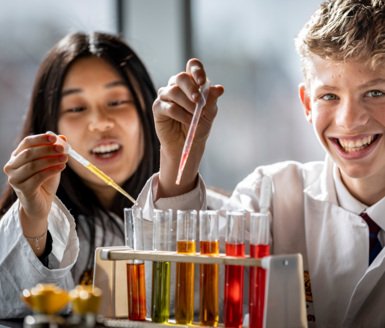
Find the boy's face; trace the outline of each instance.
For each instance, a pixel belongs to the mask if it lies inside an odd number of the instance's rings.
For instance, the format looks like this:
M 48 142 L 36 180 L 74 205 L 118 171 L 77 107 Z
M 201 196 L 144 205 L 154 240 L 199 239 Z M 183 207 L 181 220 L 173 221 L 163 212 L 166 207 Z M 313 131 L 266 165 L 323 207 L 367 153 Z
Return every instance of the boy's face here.
M 330 61 L 314 56 L 309 63 L 308 72 L 309 79 L 307 85 L 301 85 L 299 91 L 301 100 L 304 106 L 307 119 L 312 123 L 317 137 L 340 169 L 343 180 L 348 187 L 357 183 L 357 179 L 371 183 L 383 184 L 385 176 L 385 68 L 371 69 L 366 63 L 357 61 L 339 62 Z

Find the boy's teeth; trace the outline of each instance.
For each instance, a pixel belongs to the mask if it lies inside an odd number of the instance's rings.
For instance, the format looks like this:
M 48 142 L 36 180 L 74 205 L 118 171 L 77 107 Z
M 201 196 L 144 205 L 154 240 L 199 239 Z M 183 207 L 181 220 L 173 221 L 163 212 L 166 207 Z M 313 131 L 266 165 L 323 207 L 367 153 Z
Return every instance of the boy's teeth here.
M 373 142 L 374 136 L 368 136 L 363 138 L 354 140 L 346 139 L 339 139 L 339 142 L 342 148 L 347 152 L 357 151 L 364 148 Z

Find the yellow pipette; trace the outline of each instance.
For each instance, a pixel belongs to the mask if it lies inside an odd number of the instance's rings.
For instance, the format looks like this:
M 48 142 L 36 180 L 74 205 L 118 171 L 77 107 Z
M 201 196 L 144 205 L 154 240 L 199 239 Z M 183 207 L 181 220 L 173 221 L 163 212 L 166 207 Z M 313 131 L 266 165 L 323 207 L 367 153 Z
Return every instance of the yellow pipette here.
M 123 189 L 111 178 L 82 156 L 73 149 L 68 143 L 53 132 L 47 131 L 48 134 L 55 135 L 57 138 L 57 143 L 62 144 L 65 149 L 69 156 L 70 156 L 91 172 L 108 185 L 112 187 L 123 195 L 130 200 L 133 204 L 137 204 L 136 200 Z

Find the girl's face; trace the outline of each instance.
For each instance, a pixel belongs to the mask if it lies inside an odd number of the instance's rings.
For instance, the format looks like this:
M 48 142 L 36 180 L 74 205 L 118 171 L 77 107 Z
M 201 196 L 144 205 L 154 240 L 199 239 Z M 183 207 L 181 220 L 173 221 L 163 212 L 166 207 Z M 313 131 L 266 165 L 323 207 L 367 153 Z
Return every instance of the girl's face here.
M 66 137 L 69 144 L 79 153 L 113 179 L 116 183 L 121 184 L 135 172 L 143 156 L 144 146 L 142 127 L 140 120 L 135 108 L 132 95 L 117 72 L 105 60 L 95 57 L 90 57 L 77 60 L 70 68 L 64 80 L 58 125 L 58 132 Z M 87 185 L 95 191 L 103 203 L 108 204 L 115 194 L 115 190 L 108 186 L 74 160 L 70 158 L 69 165 L 84 181 Z

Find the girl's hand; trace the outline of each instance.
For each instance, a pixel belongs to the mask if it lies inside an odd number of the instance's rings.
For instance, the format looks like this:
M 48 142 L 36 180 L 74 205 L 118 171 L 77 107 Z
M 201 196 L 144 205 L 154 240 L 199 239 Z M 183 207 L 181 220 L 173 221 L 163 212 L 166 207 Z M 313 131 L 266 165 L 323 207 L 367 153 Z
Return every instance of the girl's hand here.
M 206 73 L 202 63 L 197 59 L 190 59 L 186 66 L 186 71 L 178 74 L 170 78 L 167 86 L 159 89 L 158 96 L 154 103 L 153 108 L 155 123 L 157 134 L 161 144 L 161 161 L 158 192 L 157 197 L 166 197 L 173 196 L 184 193 L 194 188 L 201 158 L 202 158 L 205 146 L 212 124 L 217 113 L 217 99 L 223 94 L 224 90 L 222 85 L 210 86 L 205 106 L 202 111 L 191 149 L 181 181 L 180 185 L 175 185 L 179 162 L 183 147 L 195 107 L 200 98 L 199 88 L 206 82 Z
M 24 234 L 27 236 L 40 236 L 47 228 L 47 220 L 50 209 L 60 181 L 60 173 L 66 166 L 68 156 L 63 153 L 64 149 L 63 145 L 55 145 L 56 137 L 48 134 L 39 134 L 24 138 L 13 152 L 9 160 L 4 167 L 4 172 L 8 177 L 8 181 L 17 195 L 20 201 L 20 216 Z

